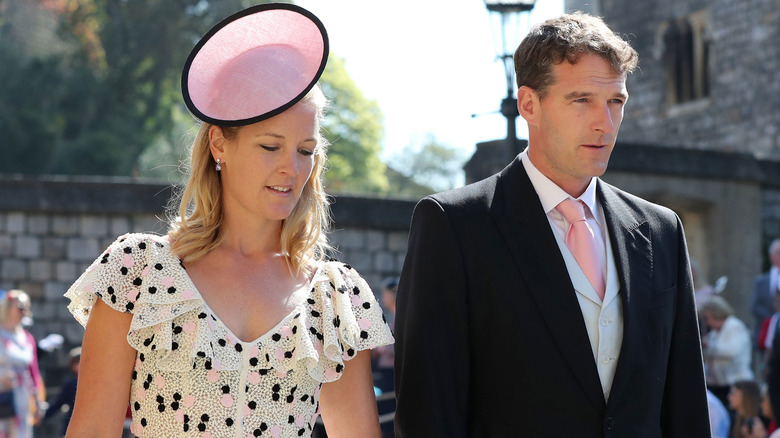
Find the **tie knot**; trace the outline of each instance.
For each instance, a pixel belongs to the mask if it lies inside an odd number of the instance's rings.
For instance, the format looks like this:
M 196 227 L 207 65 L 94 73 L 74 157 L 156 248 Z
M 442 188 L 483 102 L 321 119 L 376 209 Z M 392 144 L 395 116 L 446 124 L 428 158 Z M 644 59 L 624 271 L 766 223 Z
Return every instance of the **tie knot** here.
M 584 212 L 584 207 L 581 201 L 577 201 L 571 198 L 567 198 L 555 207 L 563 216 L 567 222 L 572 223 L 586 220 Z

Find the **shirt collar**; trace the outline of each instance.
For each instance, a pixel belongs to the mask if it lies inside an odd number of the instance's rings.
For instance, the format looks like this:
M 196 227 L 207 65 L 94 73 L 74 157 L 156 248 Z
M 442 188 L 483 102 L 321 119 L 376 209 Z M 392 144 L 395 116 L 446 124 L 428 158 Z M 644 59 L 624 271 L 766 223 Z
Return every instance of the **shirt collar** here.
M 544 209 L 545 214 L 549 214 L 561 202 L 571 196 L 536 168 L 528 156 L 526 148 L 520 155 L 522 163 L 534 188 L 538 195 Z M 601 221 L 596 199 L 596 187 L 598 178 L 592 177 L 588 186 L 581 196 L 575 199 L 581 201 L 587 205 L 592 215 L 601 226 Z

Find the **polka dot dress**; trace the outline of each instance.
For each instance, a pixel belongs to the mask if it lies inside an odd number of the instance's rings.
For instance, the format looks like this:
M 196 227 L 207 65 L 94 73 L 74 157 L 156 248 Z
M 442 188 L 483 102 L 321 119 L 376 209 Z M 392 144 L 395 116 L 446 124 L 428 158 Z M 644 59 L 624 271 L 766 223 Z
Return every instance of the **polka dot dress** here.
M 129 234 L 119 238 L 98 258 L 64 295 L 70 299 L 69 310 L 82 325 L 86 325 L 92 307 L 98 297 L 115 309 L 133 315 L 127 340 L 137 351 L 130 397 L 133 433 L 140 437 L 310 437 L 318 412 L 321 384 L 339 379 L 347 362 L 359 351 L 393 343 L 393 338 L 370 288 L 354 269 L 340 262 L 323 262 L 312 279 L 309 297 L 268 332 L 253 342 L 243 342 L 236 338 L 203 301 L 177 257 L 170 252 L 167 237 L 144 234 Z

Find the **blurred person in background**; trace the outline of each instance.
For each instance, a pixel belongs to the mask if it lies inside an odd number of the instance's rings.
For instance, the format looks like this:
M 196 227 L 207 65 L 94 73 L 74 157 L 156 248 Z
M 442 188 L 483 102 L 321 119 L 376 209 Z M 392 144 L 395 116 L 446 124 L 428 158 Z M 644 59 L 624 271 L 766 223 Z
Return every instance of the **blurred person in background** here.
M 758 338 L 762 323 L 775 312 L 774 301 L 775 297 L 780 289 L 780 238 L 773 240 L 770 244 L 768 251 L 771 266 L 769 271 L 761 274 L 755 278 L 750 303 L 750 308 L 754 319 L 753 324 L 753 332 L 754 340 L 758 345 Z
M 755 379 L 751 366 L 752 343 L 750 333 L 746 325 L 734 315 L 733 309 L 725 299 L 719 296 L 712 296 L 701 304 L 700 309 L 701 316 L 709 330 L 707 334 L 702 338 L 704 362 L 708 389 L 722 401 L 725 406 L 729 406 L 728 397 L 732 385 L 738 381 Z
M 43 419 L 47 420 L 54 417 L 58 414 L 63 414 L 61 435 L 64 436 L 71 418 L 76 395 L 81 353 L 81 347 L 77 347 L 70 350 L 69 355 L 69 365 L 72 375 L 62 386 L 57 398 L 50 404 Z
M 730 434 L 731 422 L 730 415 L 726 408 L 723 404 L 711 391 L 707 390 L 707 396 L 709 411 L 712 438 L 729 438 Z
M 743 424 L 741 431 L 743 438 L 780 438 L 780 429 L 777 429 L 767 387 L 762 387 L 761 412 L 765 420 L 768 420 L 768 425 L 758 417 L 753 417 L 753 419 L 745 422 L 748 424 Z
M 0 291 L 0 412 L 0 438 L 28 438 L 32 436 L 32 426 L 40 420 L 45 410 L 45 388 L 39 370 L 37 356 L 37 346 L 34 338 L 23 326 L 23 321 L 28 324 L 32 317 L 30 298 L 24 291 L 18 290 Z
M 372 350 L 372 355 L 374 360 L 376 377 L 374 380 L 376 386 L 384 393 L 393 391 L 394 344 L 389 344 Z M 381 299 L 383 307 L 385 311 L 384 316 L 392 331 L 394 327 L 396 290 L 397 292 L 398 282 L 397 277 L 387 278 L 383 283 Z
M 759 417 L 761 408 L 761 396 L 760 389 L 757 383 L 751 380 L 742 380 L 733 384 L 728 395 L 729 406 L 734 411 L 734 418 L 730 438 L 746 438 L 750 435 L 744 435 L 743 432 L 750 432 L 757 423 L 763 424 L 763 420 Z

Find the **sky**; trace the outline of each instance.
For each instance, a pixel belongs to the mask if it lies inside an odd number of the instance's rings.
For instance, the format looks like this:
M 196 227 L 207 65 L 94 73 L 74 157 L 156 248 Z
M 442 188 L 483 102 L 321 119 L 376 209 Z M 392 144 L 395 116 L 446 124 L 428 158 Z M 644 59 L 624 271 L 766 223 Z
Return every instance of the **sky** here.
M 432 135 L 439 142 L 463 151 L 465 159 L 473 154 L 477 142 L 506 138 L 506 120 L 498 111 L 507 89 L 503 64 L 496 57 L 500 45 L 498 14 L 488 12 L 482 0 L 396 0 L 392 2 L 380 2 L 364 0 L 296 0 L 297 4 L 311 11 L 322 20 L 328 32 L 332 53 L 345 59 L 347 72 L 367 97 L 377 101 L 384 115 L 385 136 L 381 157 L 385 159 L 400 152 L 407 145 L 420 145 Z M 521 15 L 516 40 L 509 44 L 515 48 L 531 25 L 562 13 L 564 0 L 537 0 L 533 11 Z M 518 117 L 517 132 L 519 138 L 528 138 L 525 123 Z

